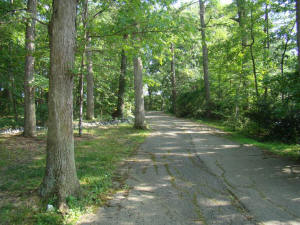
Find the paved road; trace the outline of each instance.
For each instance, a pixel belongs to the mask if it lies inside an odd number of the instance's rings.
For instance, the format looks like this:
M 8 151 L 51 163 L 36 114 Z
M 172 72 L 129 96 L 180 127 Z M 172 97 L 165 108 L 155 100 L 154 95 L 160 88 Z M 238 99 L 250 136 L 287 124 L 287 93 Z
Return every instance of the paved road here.
M 175 118 L 159 112 L 151 112 L 147 114 L 147 119 L 153 130 L 152 134 L 141 147 L 138 153 L 129 163 L 129 177 L 126 182 L 131 189 L 130 191 L 116 194 L 108 206 L 100 209 L 97 214 L 84 217 L 79 224 L 127 225 L 131 224 L 142 225 L 179 225 L 183 224 L 224 225 L 246 225 L 250 224 L 279 225 L 300 225 L 300 164 L 268 154 L 261 150 L 250 146 L 243 146 L 223 138 L 221 132 L 187 120 Z

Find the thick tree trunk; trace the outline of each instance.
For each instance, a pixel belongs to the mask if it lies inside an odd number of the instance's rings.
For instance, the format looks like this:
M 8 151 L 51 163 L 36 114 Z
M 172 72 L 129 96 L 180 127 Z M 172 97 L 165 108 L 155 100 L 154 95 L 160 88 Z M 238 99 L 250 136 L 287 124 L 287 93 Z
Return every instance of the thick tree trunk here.
M 117 109 L 115 115 L 115 116 L 119 118 L 123 118 L 124 114 L 124 98 L 126 83 L 126 78 L 125 80 L 126 74 L 127 60 L 124 49 L 123 49 L 121 53 L 121 72 L 119 78 L 119 83 L 118 96 Z
M 172 56 L 171 65 L 171 75 L 172 91 L 172 104 L 173 112 L 176 116 L 176 95 L 177 97 L 176 88 L 176 82 L 175 65 L 175 59 L 174 46 L 172 42 L 171 47 L 171 52 Z
M 204 16 L 205 18 L 205 7 L 204 2 L 203 0 L 199 0 L 200 12 L 200 18 L 201 30 L 202 44 L 203 64 L 204 79 L 205 91 L 205 95 L 207 107 L 207 116 L 209 117 L 211 112 L 210 111 L 211 100 L 210 95 L 210 86 L 209 79 L 208 60 L 208 51 L 206 41 L 206 31 L 205 33 L 206 26 Z
M 135 98 L 135 120 L 134 127 L 138 129 L 143 129 L 145 128 L 144 119 L 145 121 L 144 103 L 143 88 L 143 84 L 142 69 L 143 69 L 142 65 L 142 61 L 140 57 L 139 56 L 135 56 L 133 60 L 134 68 L 134 78 Z
M 300 0 L 296 0 L 296 15 L 297 31 L 297 39 L 298 55 L 298 72 L 300 77 Z
M 45 198 L 57 195 L 59 203 L 64 203 L 67 196 L 72 195 L 76 195 L 80 192 L 80 187 L 76 172 L 74 154 L 74 142 L 72 125 L 73 117 L 73 70 L 74 66 L 75 44 L 76 28 L 75 30 L 76 8 L 77 0 L 59 1 L 61 0 L 53 0 L 53 14 L 49 28 L 50 36 L 50 63 L 49 90 L 48 111 L 49 109 L 48 124 L 47 151 L 46 168 L 44 179 L 40 187 L 40 195 Z
M 91 38 L 90 38 L 87 33 L 87 48 L 86 52 L 87 68 L 87 109 L 87 119 L 89 119 L 89 120 L 94 118 L 94 79 L 93 70 L 92 55 L 92 51 L 90 50 L 91 46 Z
M 35 43 L 34 45 L 35 37 L 35 25 L 36 21 L 35 20 L 37 13 L 37 0 L 28 0 L 27 5 L 27 10 L 30 17 L 27 22 L 26 29 L 26 49 L 27 53 L 26 57 L 25 70 L 24 86 L 25 96 L 24 119 L 24 137 L 31 137 L 35 135 L 36 129 L 36 123 L 35 102 L 35 91 L 33 83 L 34 79 L 34 63 L 35 59 L 33 55 L 35 48 Z

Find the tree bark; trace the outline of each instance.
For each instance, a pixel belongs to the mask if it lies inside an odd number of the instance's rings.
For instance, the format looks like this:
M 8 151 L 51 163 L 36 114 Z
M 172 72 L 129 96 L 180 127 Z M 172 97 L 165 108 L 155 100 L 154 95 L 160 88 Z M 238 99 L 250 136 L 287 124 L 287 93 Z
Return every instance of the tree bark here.
M 56 196 L 60 205 L 65 202 L 65 198 L 70 195 L 76 196 L 80 192 L 80 187 L 76 172 L 74 154 L 74 142 L 72 125 L 73 117 L 73 74 L 75 50 L 75 42 L 76 30 L 75 26 L 76 14 L 76 6 L 77 0 L 59 1 L 61 0 L 53 0 L 53 12 L 49 28 L 50 36 L 50 64 L 49 87 L 49 93 L 48 108 L 49 112 L 48 121 L 47 152 L 45 176 L 39 190 L 42 197 L 47 198 L 52 196 Z
M 203 64 L 204 79 L 205 91 L 205 95 L 207 107 L 207 116 L 209 117 L 211 113 L 210 108 L 211 103 L 210 92 L 209 74 L 208 65 L 208 52 L 206 40 L 206 35 L 205 28 L 206 30 L 205 17 L 205 7 L 204 2 L 203 0 L 199 0 L 199 4 L 200 10 L 199 14 L 200 14 L 201 34 L 202 40 L 202 44 Z
M 86 27 L 87 29 L 88 8 L 88 0 L 84 0 L 83 3 L 82 19 L 84 34 L 84 44 L 82 53 L 81 58 L 81 71 L 79 77 L 79 117 L 78 128 L 79 136 L 82 136 L 82 129 L 83 111 L 83 92 L 84 92 L 83 88 L 84 84 L 83 80 L 84 68 L 84 56 L 86 52 L 86 42 L 85 42 L 87 39 L 87 32 Z
M 252 41 L 250 45 L 250 50 L 252 65 L 254 80 L 254 82 L 256 94 L 257 99 L 259 97 L 258 86 L 257 76 L 256 65 L 253 49 L 253 46 L 255 42 L 255 38 L 253 32 L 253 26 L 254 26 L 252 7 L 251 10 L 250 14 L 251 18 L 251 22 L 250 29 L 251 37 Z
M 25 67 L 24 88 L 25 97 L 24 118 L 24 137 L 34 137 L 36 130 L 36 123 L 35 102 L 35 90 L 33 82 L 34 82 L 34 63 L 35 59 L 33 55 L 35 50 L 35 43 L 34 45 L 35 37 L 35 23 L 36 23 L 35 19 L 37 15 L 37 0 L 28 0 L 27 5 L 27 11 L 30 17 L 27 22 L 26 27 L 26 51 L 27 51 Z
M 297 39 L 298 55 L 298 74 L 300 77 L 300 0 L 296 0 L 296 17 L 297 35 Z
M 139 56 L 135 56 L 133 60 L 134 68 L 134 78 L 135 98 L 135 120 L 134 127 L 138 129 L 143 129 L 145 128 L 144 119 L 145 121 L 144 102 L 143 89 L 143 85 L 142 68 L 143 70 L 142 62 L 141 58 Z
M 115 115 L 115 116 L 119 118 L 123 118 L 124 116 L 124 98 L 126 83 L 126 79 L 125 81 L 126 74 L 127 60 L 124 49 L 122 49 L 121 56 L 121 72 L 119 78 L 119 85 L 118 96 L 117 109 Z
M 86 51 L 87 69 L 87 110 L 87 119 L 89 120 L 94 118 L 94 75 L 93 70 L 92 55 L 92 51 L 90 50 L 91 46 L 91 38 L 90 38 L 87 33 L 87 47 Z
M 171 47 L 171 52 L 172 56 L 171 65 L 171 75 L 172 91 L 172 104 L 173 112 L 176 116 L 176 95 L 177 97 L 176 88 L 176 82 L 175 65 L 175 59 L 174 46 L 172 42 Z
M 81 70 L 79 78 L 79 115 L 78 130 L 79 136 L 82 136 L 82 128 L 83 112 L 83 91 L 84 93 L 83 86 L 83 81 L 84 65 L 84 53 L 82 54 L 81 65 Z
M 264 67 L 267 68 L 268 68 L 268 61 L 267 63 L 269 56 L 270 43 L 269 32 L 269 12 L 268 3 L 265 3 L 265 17 L 264 32 L 266 35 L 265 45 L 264 58 Z M 264 98 L 266 99 L 268 95 L 268 87 L 265 83 L 264 92 Z

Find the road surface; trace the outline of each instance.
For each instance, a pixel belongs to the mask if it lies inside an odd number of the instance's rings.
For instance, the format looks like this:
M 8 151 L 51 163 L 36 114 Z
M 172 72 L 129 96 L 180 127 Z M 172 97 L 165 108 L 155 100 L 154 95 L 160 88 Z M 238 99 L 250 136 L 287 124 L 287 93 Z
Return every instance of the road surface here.
M 300 164 L 287 159 L 280 158 L 254 147 L 237 144 L 223 137 L 221 132 L 203 125 L 183 119 L 179 119 L 159 112 L 149 112 L 146 118 L 153 131 L 134 157 L 129 160 L 128 167 L 128 178 L 126 182 L 130 191 L 117 193 L 107 206 L 100 209 L 96 214 L 83 217 L 78 224 L 83 225 L 99 224 L 108 225 L 183 225 L 187 224 L 218 225 L 248 225 L 252 224 L 269 225 L 300 225 Z

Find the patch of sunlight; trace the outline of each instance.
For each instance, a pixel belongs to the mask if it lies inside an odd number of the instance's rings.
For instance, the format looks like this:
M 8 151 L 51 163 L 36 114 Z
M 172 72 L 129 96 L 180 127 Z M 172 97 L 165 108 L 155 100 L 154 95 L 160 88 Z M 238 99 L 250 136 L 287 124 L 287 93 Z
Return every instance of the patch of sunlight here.
M 284 221 L 283 223 L 283 221 L 275 220 L 271 220 L 269 221 L 264 221 L 261 223 L 258 224 L 263 225 L 267 225 L 282 224 L 297 225 L 299 225 L 299 221 L 293 220 Z
M 132 159 L 127 159 L 126 162 L 152 162 L 151 159 L 144 159 L 134 158 L 130 158 Z
M 155 197 L 151 195 L 140 195 L 138 196 L 132 196 L 128 197 L 128 200 L 132 201 L 141 202 L 145 200 L 146 199 L 154 199 Z
M 133 187 L 135 188 L 133 189 L 140 191 L 151 192 L 157 189 L 158 188 L 156 188 L 152 186 L 143 186 L 143 184 L 142 184 L 138 186 Z
M 220 200 L 214 199 L 210 199 L 204 203 L 206 204 L 204 205 L 212 207 L 219 206 L 227 206 L 231 204 L 229 201 Z

